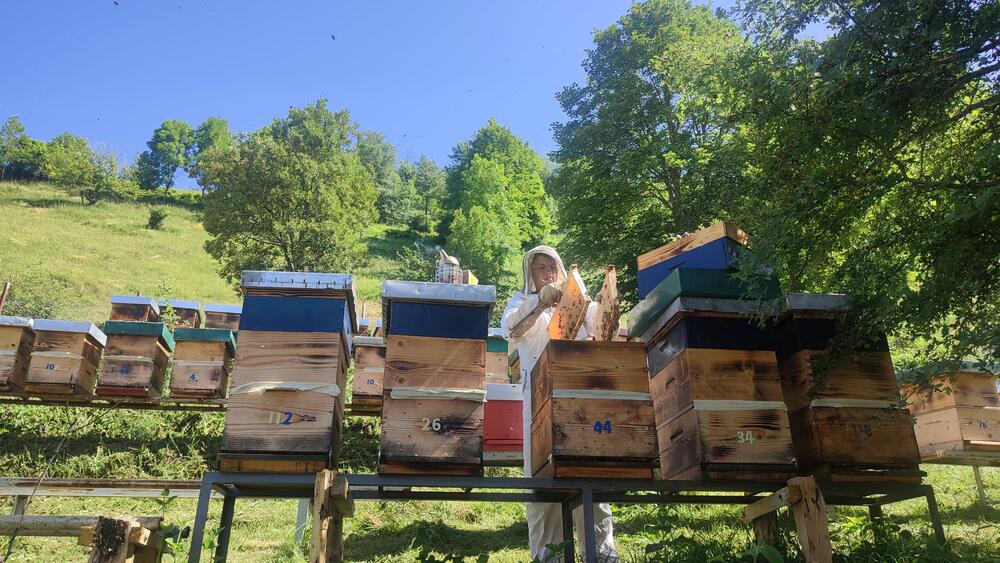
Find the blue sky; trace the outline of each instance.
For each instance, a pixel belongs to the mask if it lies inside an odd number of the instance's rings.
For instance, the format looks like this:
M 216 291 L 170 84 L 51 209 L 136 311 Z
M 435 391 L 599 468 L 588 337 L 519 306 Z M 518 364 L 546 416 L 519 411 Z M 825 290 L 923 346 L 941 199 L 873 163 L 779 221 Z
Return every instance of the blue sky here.
M 333 109 L 347 108 L 361 127 L 383 132 L 404 160 L 426 154 L 444 166 L 455 142 L 469 137 L 492 115 L 543 154 L 553 149 L 550 124 L 564 117 L 553 95 L 562 87 L 583 78 L 581 66 L 593 30 L 611 25 L 628 10 L 629 0 L 517 1 L 275 2 L 192 0 L 153 1 L 117 0 L 52 2 L 0 0 L 3 31 L 0 35 L 0 119 L 18 114 L 33 137 L 47 140 L 64 130 L 81 135 L 131 161 L 144 147 L 153 130 L 164 119 L 182 119 L 195 126 L 210 115 L 226 118 L 235 131 L 255 130 L 289 109 L 326 97 Z

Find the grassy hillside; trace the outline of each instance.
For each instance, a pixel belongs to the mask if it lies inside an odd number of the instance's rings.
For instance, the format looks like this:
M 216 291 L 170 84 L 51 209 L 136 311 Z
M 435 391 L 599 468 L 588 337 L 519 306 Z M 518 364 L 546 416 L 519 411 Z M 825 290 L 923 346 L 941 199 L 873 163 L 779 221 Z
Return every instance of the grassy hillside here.
M 148 207 L 107 203 L 87 207 L 48 186 L 0 184 L 0 279 L 15 280 L 10 313 L 103 321 L 109 314 L 108 296 L 115 293 L 172 294 L 177 297 L 217 302 L 239 302 L 202 248 L 205 234 L 193 212 L 171 208 L 162 232 L 145 230 Z M 32 476 L 196 479 L 214 464 L 223 421 L 221 414 L 13 407 L 0 407 L 0 476 Z M 520 504 L 403 502 L 362 502 L 346 527 L 347 557 L 354 561 L 419 561 L 421 551 L 456 555 L 472 562 L 485 553 L 490 561 L 510 562 L 527 561 L 527 530 Z M 971 472 L 967 467 L 925 467 L 935 487 L 951 544 L 944 554 L 926 548 L 929 528 L 925 503 L 910 501 L 886 508 L 892 527 L 888 542 L 872 546 L 865 510 L 837 508 L 832 514 L 835 549 L 851 561 L 993 561 L 1000 548 L 997 511 L 977 506 Z M 738 520 L 738 507 L 616 507 L 615 532 L 625 561 L 735 561 L 751 543 L 749 531 Z M 294 544 L 295 501 L 240 500 L 237 507 L 230 553 L 232 561 L 267 562 L 306 561 L 302 547 Z M 380 226 L 367 233 L 370 261 L 356 271 L 358 296 L 375 312 L 381 279 L 393 273 L 395 252 L 414 241 L 408 232 Z M 36 498 L 28 509 L 33 514 L 160 514 L 161 509 L 154 500 Z M 350 419 L 345 431 L 344 470 L 373 472 L 378 449 L 378 421 L 371 419 Z M 83 561 L 86 551 L 69 538 L 19 538 L 11 561 Z M 170 522 L 185 523 L 194 519 L 194 500 L 175 500 L 164 510 Z M 1000 501 L 1000 469 L 984 470 L 989 496 Z M 665 540 L 668 547 L 647 556 L 647 548 Z M 10 512 L 12 499 L 0 498 L 0 513 Z M 519 474 L 516 470 L 490 469 L 489 474 Z M 218 518 L 221 502 L 212 504 L 213 518 Z

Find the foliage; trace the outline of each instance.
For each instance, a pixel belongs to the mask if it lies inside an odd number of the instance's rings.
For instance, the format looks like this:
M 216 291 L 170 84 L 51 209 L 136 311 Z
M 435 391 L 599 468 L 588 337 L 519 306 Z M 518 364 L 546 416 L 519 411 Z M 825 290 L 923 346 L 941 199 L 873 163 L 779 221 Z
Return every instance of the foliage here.
M 149 219 L 147 224 L 147 228 L 153 230 L 159 230 L 161 227 L 168 214 L 166 211 L 160 208 L 154 208 L 150 210 Z
M 445 172 L 432 160 L 424 155 L 416 163 L 402 162 L 399 168 L 399 172 L 402 182 L 411 182 L 420 200 L 420 207 L 411 219 L 410 226 L 414 231 L 426 234 L 429 238 L 434 238 L 443 213 L 441 200 L 445 192 Z
M 435 261 L 434 257 L 415 246 L 407 246 L 398 250 L 394 261 L 394 266 L 388 279 L 415 281 L 434 281 L 435 275 Z
M 51 182 L 64 187 L 78 188 L 89 185 L 92 181 L 95 170 L 93 159 L 93 152 L 85 138 L 67 133 L 62 133 L 51 140 L 47 147 L 45 164 L 47 177 Z
M 559 148 L 552 154 L 559 166 L 552 185 L 559 202 L 560 226 L 565 234 L 564 251 L 588 267 L 616 264 L 620 283 L 626 299 L 635 300 L 635 257 L 725 213 L 724 187 L 737 182 L 741 164 L 738 126 L 729 119 L 730 101 L 724 77 L 736 71 L 732 62 L 743 40 L 736 25 L 712 13 L 710 6 L 692 6 L 688 0 L 655 0 L 635 5 L 616 24 L 594 33 L 594 44 L 583 64 L 588 80 L 566 87 L 556 96 L 569 120 L 553 126 Z
M 228 123 L 225 119 L 217 117 L 209 117 L 193 131 L 193 142 L 190 147 L 187 163 L 185 170 L 204 190 L 204 183 L 203 174 L 199 163 L 211 151 L 225 151 L 233 144 L 233 137 L 228 128 Z
M 412 183 L 403 182 L 397 169 L 397 157 L 395 147 L 385 139 L 381 133 L 369 130 L 357 134 L 357 154 L 362 164 L 373 177 L 378 195 L 376 205 L 380 222 L 396 225 L 406 225 L 416 212 L 417 202 L 417 195 Z
M 553 225 L 549 215 L 544 180 L 547 171 L 540 156 L 507 128 L 491 118 L 470 140 L 459 142 L 453 150 L 451 157 L 453 163 L 447 170 L 444 204 L 446 211 L 441 229 L 443 238 L 450 241 L 453 221 L 458 211 L 463 209 L 464 195 L 468 188 L 465 174 L 476 156 L 499 164 L 507 183 L 503 188 L 515 213 L 516 222 L 511 226 L 522 233 L 518 238 L 529 247 L 539 243 L 552 231 Z
M 140 186 L 144 188 L 156 188 L 162 186 L 168 190 L 174 186 L 174 177 L 178 168 L 185 168 L 191 160 L 191 151 L 195 144 L 195 136 L 191 126 L 181 120 L 165 120 L 153 133 L 151 140 L 147 142 L 148 150 L 141 153 L 137 161 L 137 167 L 139 171 Z
M 0 127 L 0 181 L 6 179 L 37 180 L 45 178 L 45 166 L 46 146 L 44 142 L 32 138 L 26 135 L 24 127 L 17 116 L 11 116 Z
M 1000 160 L 997 149 L 1000 144 L 1000 8 L 996 2 L 874 2 L 751 0 L 740 13 L 754 41 L 741 57 L 737 87 L 747 92 L 736 113 L 749 135 L 744 185 L 730 192 L 740 224 L 752 234 L 754 251 L 745 269 L 773 265 L 789 291 L 832 291 L 852 294 L 856 324 L 868 332 L 889 330 L 920 341 L 927 352 L 920 360 L 972 357 L 989 360 L 1000 357 Z M 831 35 L 821 42 L 798 38 L 803 28 L 814 21 L 827 25 Z
M 326 100 L 320 99 L 315 105 L 290 109 L 287 118 L 279 119 L 257 132 L 238 139 L 230 149 L 210 154 L 201 165 L 209 191 L 204 197 L 204 227 L 211 237 L 205 249 L 221 263 L 221 275 L 235 283 L 244 269 L 280 269 L 294 271 L 346 271 L 359 262 L 363 249 L 359 234 L 374 217 L 375 188 L 369 175 L 350 145 L 357 128 L 345 109 L 335 113 L 327 109 Z

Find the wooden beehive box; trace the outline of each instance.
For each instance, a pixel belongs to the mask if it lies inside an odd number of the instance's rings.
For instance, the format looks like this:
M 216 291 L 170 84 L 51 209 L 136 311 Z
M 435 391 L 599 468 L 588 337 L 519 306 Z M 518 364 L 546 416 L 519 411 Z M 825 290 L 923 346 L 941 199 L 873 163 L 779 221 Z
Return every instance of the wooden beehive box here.
M 24 389 L 28 394 L 93 395 L 103 351 L 106 344 L 106 336 L 93 323 L 42 319 L 35 319 L 33 325 L 35 336 L 28 373 L 25 380 Z
M 384 339 L 375 337 L 357 336 L 354 340 L 354 372 L 352 384 L 352 397 L 351 408 L 353 414 L 380 414 L 382 405 L 383 382 L 385 370 L 386 348 Z
M 164 323 L 117 321 L 108 321 L 104 327 L 107 340 L 96 391 L 97 395 L 160 397 L 164 389 L 165 377 L 170 355 L 174 349 L 174 339 Z
M 508 360 L 508 344 L 499 328 L 490 328 L 487 341 L 486 356 L 486 383 L 506 384 L 510 382 Z
M 204 328 L 226 329 L 234 332 L 238 332 L 241 321 L 242 307 L 238 305 L 212 304 L 206 304 L 204 307 Z
M 837 332 L 837 312 L 846 302 L 846 296 L 794 294 L 787 297 L 788 309 L 776 326 L 776 346 L 784 401 L 788 405 L 793 441 L 800 471 L 816 475 L 820 479 L 837 481 L 874 480 L 920 481 L 919 453 L 909 413 L 901 405 L 899 390 L 886 339 L 882 335 L 859 347 L 830 356 L 829 347 Z
M 519 466 L 523 464 L 523 395 L 521 386 L 517 384 L 486 383 L 486 401 L 484 409 L 484 464 L 489 465 L 515 465 Z
M 640 297 L 644 298 L 678 267 L 714 269 L 726 270 L 732 267 L 742 249 L 748 242 L 746 233 L 732 225 L 724 222 L 719 222 L 709 227 L 680 238 L 668 244 L 643 254 L 637 258 L 637 281 Z
M 563 340 L 550 340 L 531 373 L 532 418 L 530 446 L 533 476 L 542 477 L 651 478 L 657 455 L 653 407 L 649 392 L 649 379 L 644 350 L 640 343 Z
M 192 328 L 200 328 L 203 323 L 203 316 L 200 302 L 196 301 L 173 299 L 169 300 L 161 299 L 159 305 L 162 311 L 169 305 L 172 309 L 177 317 L 178 322 L 177 327 Z
M 335 467 L 339 458 L 347 368 L 350 356 L 352 334 L 356 327 L 352 276 L 337 274 L 247 271 L 243 273 L 244 300 L 240 325 L 240 335 L 219 461 L 220 471 L 243 471 L 313 472 L 323 468 Z
M 22 389 L 27 375 L 32 351 L 35 339 L 35 333 L 32 327 L 33 321 L 29 318 L 10 316 L 0 316 L 0 393 L 19 393 Z
M 405 473 L 482 475 L 483 429 L 486 367 L 486 346 L 489 312 L 495 301 L 495 290 L 492 286 L 386 281 L 383 285 L 383 307 L 386 347 L 379 471 L 383 473 Z
M 220 399 L 226 397 L 236 346 L 232 331 L 225 329 L 191 328 L 178 327 L 174 333 L 176 345 L 170 382 L 170 396 L 176 398 L 191 398 Z
M 160 318 L 160 312 L 159 307 L 156 301 L 150 297 L 138 296 L 111 296 L 111 309 L 110 320 L 123 321 L 146 322 L 159 322 Z
M 980 364 L 965 362 L 955 371 L 940 369 L 941 374 L 932 378 L 928 384 L 906 386 L 903 395 L 908 398 L 910 414 L 916 418 L 915 435 L 923 462 L 965 465 L 1000 466 L 1000 396 L 998 392 L 996 375 L 984 369 Z M 932 365 L 924 369 L 933 369 Z
M 659 447 L 661 474 L 666 479 L 729 479 L 784 480 L 794 475 L 792 439 L 786 408 L 783 403 L 771 328 L 748 316 L 755 310 L 755 302 L 727 299 L 677 297 L 651 326 L 654 335 L 646 344 Z

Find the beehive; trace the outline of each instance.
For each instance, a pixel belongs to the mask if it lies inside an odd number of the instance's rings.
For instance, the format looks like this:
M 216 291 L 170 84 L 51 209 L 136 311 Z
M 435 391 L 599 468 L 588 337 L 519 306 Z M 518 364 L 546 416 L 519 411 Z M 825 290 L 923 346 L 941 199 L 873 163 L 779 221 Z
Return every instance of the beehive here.
M 691 479 L 744 478 L 763 480 L 785 480 L 794 474 L 792 438 L 780 384 L 771 328 L 748 316 L 755 311 L 755 303 L 733 299 L 677 297 L 652 325 L 653 335 L 646 343 L 659 446 L 661 474 L 665 479 Z
M 523 396 L 521 386 L 517 384 L 486 383 L 486 401 L 484 409 L 484 462 L 488 465 L 521 465 L 523 461 Z
M 108 321 L 104 327 L 107 340 L 96 391 L 97 395 L 160 397 L 164 388 L 165 377 L 170 355 L 174 348 L 174 339 L 164 323 L 152 322 Z
M 212 304 L 206 304 L 204 307 L 204 328 L 228 329 L 236 333 L 239 329 L 241 321 L 242 307 L 238 305 Z
M 747 241 L 747 237 L 745 233 L 731 224 L 720 222 L 641 255 L 637 259 L 637 280 L 640 298 L 644 298 L 678 267 L 727 270 L 731 268 Z
M 959 366 L 923 366 L 936 374 L 927 384 L 906 386 L 903 395 L 908 398 L 910 413 L 916 418 L 915 435 L 923 462 L 967 465 L 1000 466 L 1000 396 L 998 392 L 996 375 L 980 363 L 964 362 Z
M 508 360 L 508 344 L 499 328 L 489 328 L 486 353 L 486 382 L 489 384 L 506 384 L 510 382 Z
M 351 407 L 353 413 L 377 414 L 381 412 L 386 351 L 384 338 L 356 336 L 354 340 L 354 372 L 352 384 L 352 396 Z
M 22 391 L 28 371 L 32 349 L 35 339 L 35 333 L 32 327 L 33 321 L 29 318 L 10 316 L 0 316 L 0 393 L 16 393 Z
M 486 343 L 489 313 L 495 301 L 495 290 L 492 286 L 386 281 L 383 285 L 383 308 L 386 348 L 379 471 L 385 473 L 482 474 L 482 467 Z
M 112 296 L 111 299 L 112 308 L 111 309 L 110 320 L 122 321 L 145 322 L 158 322 L 160 319 L 160 312 L 159 307 L 156 301 L 149 297 L 137 296 Z
M 922 474 L 918 467 L 920 458 L 909 413 L 901 407 L 898 387 L 885 335 L 880 335 L 852 349 L 830 355 L 829 348 L 838 331 L 838 311 L 846 302 L 846 296 L 793 294 L 787 297 L 788 310 L 779 321 L 776 331 L 777 354 L 784 401 L 788 407 L 796 458 L 800 471 L 816 475 L 819 479 L 839 481 L 873 480 L 919 481 Z
M 32 394 L 93 395 L 103 351 L 106 344 L 106 336 L 93 323 L 42 319 L 35 319 L 33 325 L 35 336 L 30 363 L 24 386 L 25 392 Z
M 161 310 L 165 309 L 169 305 L 172 309 L 177 317 L 178 322 L 177 327 L 192 328 L 201 328 L 203 321 L 203 315 L 201 309 L 201 303 L 197 301 L 182 300 L 174 299 L 169 300 L 161 299 L 159 303 Z
M 232 365 L 236 350 L 236 346 L 232 331 L 227 329 L 189 328 L 180 327 L 175 330 L 174 335 L 176 346 L 170 383 L 170 397 L 181 398 L 195 398 L 218 399 L 225 398 L 228 387 Z
M 343 398 L 353 332 L 356 328 L 352 276 L 341 274 L 246 271 L 242 283 L 245 296 L 242 311 L 239 342 L 220 456 L 220 469 L 234 471 L 312 472 L 327 467 L 335 467 L 339 456 L 344 408 Z
M 649 378 L 643 346 L 639 343 L 566 340 L 550 340 L 531 373 L 532 392 L 531 456 L 533 476 L 543 477 L 650 478 L 657 458 L 656 438 L 652 403 L 649 393 Z

